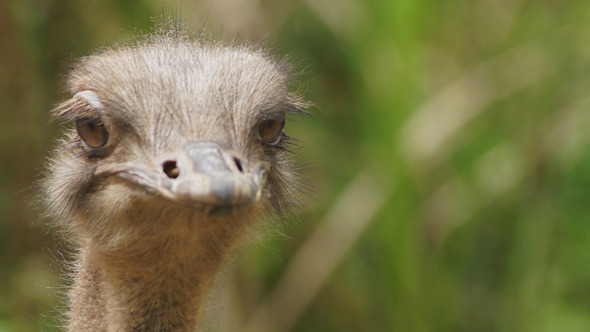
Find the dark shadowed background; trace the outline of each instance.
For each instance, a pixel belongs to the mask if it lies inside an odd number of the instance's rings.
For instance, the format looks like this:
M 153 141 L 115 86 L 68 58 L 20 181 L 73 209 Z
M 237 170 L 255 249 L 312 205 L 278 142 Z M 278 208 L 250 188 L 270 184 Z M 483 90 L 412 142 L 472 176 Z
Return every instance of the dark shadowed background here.
M 241 256 L 221 298 L 214 331 L 415 331 L 590 331 L 590 2 L 583 0 L 369 0 L 272 0 L 174 1 L 0 0 L 0 331 L 56 331 L 60 310 L 59 260 L 69 251 L 45 228 L 34 202 L 35 186 L 46 156 L 59 136 L 59 123 L 49 121 L 48 110 L 67 97 L 61 88 L 67 69 L 74 59 L 126 38 L 138 31 L 150 32 L 153 16 L 178 12 L 197 31 L 205 24 L 208 31 L 271 45 L 276 54 L 289 54 L 304 82 L 303 93 L 317 105 L 313 117 L 291 119 L 286 132 L 300 140 L 302 171 L 316 193 L 305 200 L 308 210 L 287 223 L 282 233 L 253 246 Z

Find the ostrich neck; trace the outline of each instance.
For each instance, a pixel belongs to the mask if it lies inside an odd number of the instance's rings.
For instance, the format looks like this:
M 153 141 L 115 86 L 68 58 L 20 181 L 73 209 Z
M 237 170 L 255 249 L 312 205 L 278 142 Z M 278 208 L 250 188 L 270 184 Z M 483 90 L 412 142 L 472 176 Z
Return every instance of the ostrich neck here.
M 232 242 L 228 237 L 204 236 L 188 239 L 188 236 L 166 236 L 132 241 L 125 246 L 117 249 L 103 250 L 91 241 L 87 241 L 80 249 L 75 272 L 74 284 L 70 293 L 71 308 L 68 325 L 68 331 L 195 331 L 201 307 Z

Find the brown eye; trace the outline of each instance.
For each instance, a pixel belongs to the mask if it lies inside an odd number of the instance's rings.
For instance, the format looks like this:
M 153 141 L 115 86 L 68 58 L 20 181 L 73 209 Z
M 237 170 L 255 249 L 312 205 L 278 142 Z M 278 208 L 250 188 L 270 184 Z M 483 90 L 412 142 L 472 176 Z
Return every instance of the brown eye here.
M 105 146 L 108 141 L 109 135 L 104 124 L 98 119 L 86 118 L 83 118 L 76 120 L 76 128 L 78 133 L 80 137 L 85 143 L 88 147 L 96 149 Z
M 260 138 L 264 144 L 270 145 L 274 145 L 278 144 L 281 138 L 283 129 L 285 124 L 285 118 L 283 117 L 279 119 L 272 119 L 264 120 L 259 124 L 258 129 L 258 133 Z

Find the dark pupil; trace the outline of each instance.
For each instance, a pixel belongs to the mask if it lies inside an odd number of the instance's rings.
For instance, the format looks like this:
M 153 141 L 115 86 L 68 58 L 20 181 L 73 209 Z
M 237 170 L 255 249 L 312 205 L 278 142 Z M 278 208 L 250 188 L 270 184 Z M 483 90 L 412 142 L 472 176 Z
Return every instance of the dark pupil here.
M 104 125 L 101 121 L 97 119 L 84 118 L 76 121 L 76 128 L 78 133 L 80 137 L 89 147 L 94 148 L 99 148 L 103 146 L 107 143 L 108 139 L 108 133 Z
M 264 143 L 271 144 L 277 143 L 277 142 L 280 137 L 283 128 L 285 123 L 285 118 L 280 120 L 266 120 L 262 122 L 259 128 L 259 133 L 261 138 Z

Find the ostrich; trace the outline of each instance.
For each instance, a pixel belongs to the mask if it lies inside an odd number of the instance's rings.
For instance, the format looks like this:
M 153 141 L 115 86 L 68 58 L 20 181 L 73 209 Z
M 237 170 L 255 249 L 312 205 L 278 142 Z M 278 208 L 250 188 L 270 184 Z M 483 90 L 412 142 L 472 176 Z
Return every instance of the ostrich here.
M 81 59 L 73 69 L 67 82 L 72 97 L 51 111 L 54 116 L 71 124 L 50 161 L 43 185 L 48 214 L 76 247 L 66 326 L 68 331 L 192 331 L 196 329 L 204 301 L 221 267 L 248 232 L 270 216 L 283 214 L 294 203 L 297 181 L 288 147 L 289 138 L 283 131 L 286 113 L 303 113 L 306 103 L 291 90 L 289 69 L 284 60 L 276 60 L 260 47 L 194 39 L 183 32 L 170 30 L 155 33 L 130 45 L 114 47 Z

